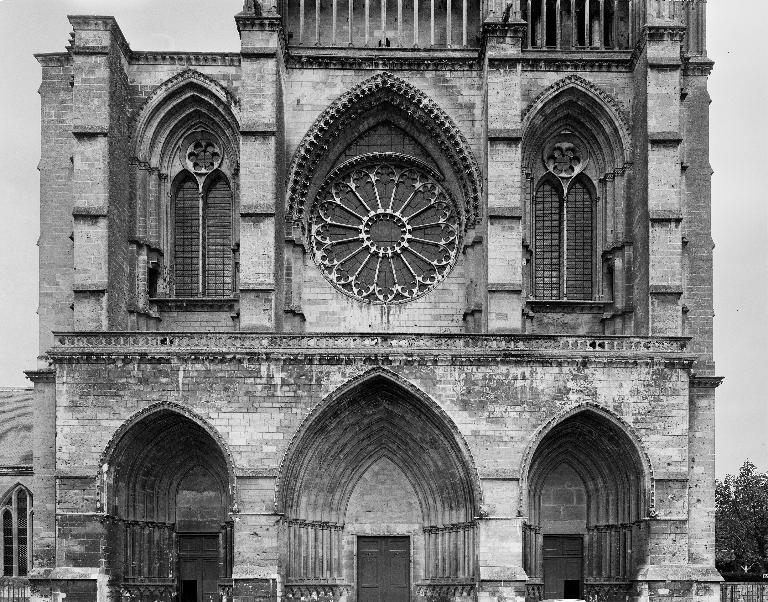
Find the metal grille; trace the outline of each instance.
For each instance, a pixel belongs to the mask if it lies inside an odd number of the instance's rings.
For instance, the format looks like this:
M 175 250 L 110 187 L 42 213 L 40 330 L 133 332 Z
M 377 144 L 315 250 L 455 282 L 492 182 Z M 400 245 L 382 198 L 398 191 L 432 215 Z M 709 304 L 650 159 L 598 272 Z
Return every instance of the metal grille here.
M 583 184 L 576 182 L 570 189 L 566 203 L 566 237 L 567 241 L 566 264 L 566 295 L 568 299 L 581 300 L 591 300 L 593 296 L 593 202 L 590 193 Z
M 232 292 L 232 197 L 230 188 L 225 179 L 219 179 L 210 189 L 207 194 L 205 210 L 205 295 L 210 296 L 229 296 Z
M 174 245 L 175 295 L 182 297 L 191 297 L 200 295 L 199 282 L 199 256 L 200 234 L 199 195 L 197 182 L 191 176 L 178 187 L 175 200 L 174 231 Z
M 18 576 L 23 576 L 27 575 L 28 558 L 27 557 L 27 511 L 28 513 L 27 495 L 25 491 L 20 489 L 17 493 L 17 558 Z
M 14 576 L 14 570 L 13 551 L 14 547 L 13 526 L 13 520 L 11 511 L 9 509 L 3 512 L 2 522 L 3 528 L 3 567 L 4 575 L 10 576 Z
M 545 299 L 559 299 L 561 295 L 562 235 L 561 198 L 554 186 L 548 182 L 544 182 L 537 191 L 534 204 L 534 293 L 536 298 Z

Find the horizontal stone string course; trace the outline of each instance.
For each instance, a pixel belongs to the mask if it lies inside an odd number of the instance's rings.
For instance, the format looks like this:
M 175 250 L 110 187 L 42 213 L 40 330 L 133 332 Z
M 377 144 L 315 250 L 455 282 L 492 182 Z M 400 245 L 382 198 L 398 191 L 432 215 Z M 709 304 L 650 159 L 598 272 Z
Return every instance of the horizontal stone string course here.
M 344 350 L 348 352 L 359 350 L 442 350 L 463 353 L 474 350 L 483 351 L 559 351 L 584 353 L 621 352 L 644 354 L 682 354 L 687 352 L 689 339 L 684 337 L 567 336 L 547 335 L 426 335 L 394 334 L 369 335 L 291 335 L 251 333 L 125 333 L 115 334 L 89 333 L 55 333 L 55 347 L 49 352 L 53 357 L 69 352 L 108 352 L 128 349 L 139 351 L 148 349 L 156 352 L 161 349 L 171 352 L 176 351 L 248 350 L 276 352 L 280 350 Z

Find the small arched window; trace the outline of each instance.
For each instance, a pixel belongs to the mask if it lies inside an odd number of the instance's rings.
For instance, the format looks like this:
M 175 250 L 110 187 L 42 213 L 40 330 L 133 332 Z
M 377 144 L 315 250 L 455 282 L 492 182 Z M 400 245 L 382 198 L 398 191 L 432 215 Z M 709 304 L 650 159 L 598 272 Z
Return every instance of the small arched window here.
M 27 576 L 29 570 L 31 557 L 32 507 L 32 496 L 25 487 L 19 485 L 6 495 L 0 506 L 0 514 L 2 526 L 2 537 L 0 541 L 0 554 L 3 560 L 2 576 L 7 577 Z
M 563 195 L 563 187 L 551 178 L 546 178 L 539 186 L 535 195 L 533 211 L 534 272 L 533 277 L 534 298 L 545 300 L 593 300 L 594 229 L 594 201 L 588 187 L 579 178 L 569 186 L 567 196 Z
M 232 208 L 232 190 L 226 177 L 217 171 L 204 178 L 185 171 L 175 187 L 174 210 L 174 289 L 176 297 L 227 297 L 233 293 Z

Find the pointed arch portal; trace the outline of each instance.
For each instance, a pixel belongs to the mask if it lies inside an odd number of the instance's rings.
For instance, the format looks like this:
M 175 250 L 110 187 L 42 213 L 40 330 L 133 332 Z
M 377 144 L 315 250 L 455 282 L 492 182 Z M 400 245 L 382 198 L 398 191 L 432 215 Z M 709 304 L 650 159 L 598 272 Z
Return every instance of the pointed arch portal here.
M 524 527 L 524 567 L 539 599 L 575 598 L 588 599 L 591 591 L 607 580 L 613 582 L 619 599 L 624 599 L 621 586 L 633 578 L 639 565 L 646 556 L 647 538 L 645 518 L 648 514 L 650 470 L 646 457 L 626 425 L 597 408 L 578 408 L 543 429 L 523 471 L 524 478 L 522 514 L 529 516 Z
M 119 542 L 110 552 L 111 568 L 121 588 L 140 599 L 147 595 L 152 599 L 198 600 L 199 596 L 218 596 L 219 580 L 231 577 L 233 528 L 229 515 L 232 497 L 231 464 L 220 444 L 202 421 L 170 407 L 162 406 L 144 412 L 126 424 L 116 435 L 105 454 L 103 469 L 103 495 L 110 533 L 110 541 Z
M 411 583 L 439 580 L 473 581 L 475 573 L 476 516 L 480 501 L 480 487 L 470 454 L 456 427 L 439 407 L 416 389 L 387 373 L 375 373 L 353 383 L 324 403 L 307 420 L 292 443 L 283 464 L 277 497 L 278 510 L 285 514 L 287 583 L 328 582 L 354 583 L 354 552 L 359 540 L 371 546 L 370 536 L 387 536 L 396 548 L 403 537 L 410 537 L 413 568 Z

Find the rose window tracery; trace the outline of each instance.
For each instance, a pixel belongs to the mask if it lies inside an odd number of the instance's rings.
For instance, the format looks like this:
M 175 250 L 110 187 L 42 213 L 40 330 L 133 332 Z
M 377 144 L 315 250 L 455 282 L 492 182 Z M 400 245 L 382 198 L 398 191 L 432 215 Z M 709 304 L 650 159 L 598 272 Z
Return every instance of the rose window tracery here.
M 188 168 L 195 174 L 206 174 L 211 172 L 217 168 L 221 162 L 222 157 L 221 152 L 216 144 L 210 140 L 197 140 L 190 145 L 186 154 L 186 160 Z
M 330 174 L 318 193 L 310 215 L 310 236 L 314 259 L 330 282 L 344 292 L 364 301 L 381 304 L 406 302 L 427 293 L 447 275 L 455 261 L 459 244 L 459 214 L 452 198 L 439 182 L 439 177 L 425 164 L 413 158 L 390 153 L 378 153 L 352 159 Z

